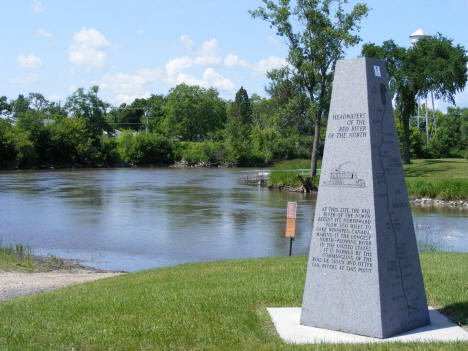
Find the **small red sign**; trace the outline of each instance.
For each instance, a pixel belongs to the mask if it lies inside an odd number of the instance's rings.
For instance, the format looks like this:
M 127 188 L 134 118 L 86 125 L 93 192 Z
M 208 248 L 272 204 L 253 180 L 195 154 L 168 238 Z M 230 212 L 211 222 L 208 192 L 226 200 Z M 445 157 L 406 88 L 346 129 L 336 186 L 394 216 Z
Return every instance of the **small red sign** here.
M 295 202 L 288 202 L 287 213 L 287 218 L 297 219 L 296 218 L 296 213 L 297 203 Z

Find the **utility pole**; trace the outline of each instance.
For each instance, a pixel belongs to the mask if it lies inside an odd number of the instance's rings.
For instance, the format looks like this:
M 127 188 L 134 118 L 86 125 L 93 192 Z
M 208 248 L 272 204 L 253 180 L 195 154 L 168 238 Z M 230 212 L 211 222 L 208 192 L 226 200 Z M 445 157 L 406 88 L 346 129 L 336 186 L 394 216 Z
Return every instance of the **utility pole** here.
M 149 115 L 149 110 L 148 108 L 130 107 L 125 107 L 122 109 L 129 110 L 140 110 L 144 111 L 144 115 L 146 119 L 145 130 L 145 134 L 148 134 Z

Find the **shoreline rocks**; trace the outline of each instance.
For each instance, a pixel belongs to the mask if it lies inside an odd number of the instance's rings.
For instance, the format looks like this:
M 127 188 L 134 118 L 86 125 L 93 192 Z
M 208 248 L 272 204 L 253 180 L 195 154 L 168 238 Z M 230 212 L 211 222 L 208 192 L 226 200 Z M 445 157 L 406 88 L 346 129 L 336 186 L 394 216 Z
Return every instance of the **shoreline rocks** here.
M 423 207 L 435 207 L 442 208 L 444 207 L 457 208 L 461 210 L 468 210 L 468 200 L 444 200 L 428 198 L 418 198 L 414 199 L 411 199 L 410 202 L 411 204 Z
M 169 168 L 231 168 L 235 166 L 233 163 L 226 163 L 222 164 L 205 162 L 206 161 L 201 161 L 194 163 L 190 163 L 187 161 L 175 161 L 174 164 L 169 166 Z

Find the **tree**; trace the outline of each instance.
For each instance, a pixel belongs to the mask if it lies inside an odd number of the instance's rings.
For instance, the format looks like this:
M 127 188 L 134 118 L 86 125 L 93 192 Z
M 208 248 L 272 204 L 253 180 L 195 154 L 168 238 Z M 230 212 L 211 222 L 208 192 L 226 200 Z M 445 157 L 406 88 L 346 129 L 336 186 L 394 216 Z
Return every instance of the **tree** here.
M 97 94 L 99 90 L 99 86 L 92 86 L 86 93 L 82 87 L 78 89 L 69 97 L 68 97 L 64 108 L 69 111 L 74 117 L 82 117 L 86 124 L 86 127 L 94 139 L 102 135 L 103 130 L 109 131 L 110 128 L 105 119 L 105 115 L 107 110 L 110 105 L 99 98 Z
M 284 134 L 294 134 L 298 133 L 304 135 L 313 133 L 313 118 L 308 114 L 309 110 L 308 108 L 310 104 L 307 96 L 296 83 L 289 67 L 284 67 L 280 69 L 274 69 L 266 74 L 270 81 L 265 90 L 271 95 L 271 101 L 274 106 L 274 111 L 271 115 L 272 123 L 270 124 L 276 128 Z
M 464 147 L 467 152 L 468 150 L 468 108 L 464 108 L 462 114 L 462 120 L 460 125 L 460 129 L 461 135 L 463 139 L 464 143 Z
M 1 96 L 0 99 L 0 117 L 9 114 L 11 111 L 11 107 L 7 100 L 7 97 L 5 96 Z
M 16 118 L 18 114 L 28 111 L 29 107 L 29 101 L 23 96 L 25 95 L 19 94 L 16 100 L 11 101 L 10 106 L 11 106 L 11 110 L 14 114 Z
M 270 27 L 275 27 L 278 35 L 286 38 L 289 48 L 288 61 L 292 68 L 293 79 L 300 89 L 308 96 L 309 102 L 308 110 L 314 121 L 314 141 L 312 151 L 310 177 L 316 176 L 320 131 L 322 119 L 328 112 L 333 72 L 337 60 L 343 57 L 345 48 L 356 45 L 361 40 L 355 32 L 359 30 L 359 24 L 362 18 L 368 14 L 367 5 L 358 3 L 348 13 L 343 9 L 348 0 L 297 0 L 293 2 L 289 0 L 263 0 L 265 6 L 250 12 L 253 17 L 258 17 L 270 23 Z
M 37 111 L 41 112 L 48 109 L 50 103 L 49 102 L 42 94 L 38 93 L 30 93 L 28 96 L 27 100 L 29 103 L 29 107 Z
M 167 136 L 176 137 L 182 140 L 193 141 L 202 141 L 211 133 L 223 127 L 226 119 L 226 111 L 225 102 L 219 98 L 218 93 L 215 89 L 205 89 L 198 86 L 189 86 L 185 84 L 181 84 L 170 90 L 165 103 L 162 109 L 164 113 L 165 117 L 161 124 L 161 129 Z
M 15 145 L 13 139 L 13 134 L 11 130 L 12 128 L 8 120 L 0 118 L 0 168 L 6 167 L 15 160 L 16 154 Z
M 392 40 L 385 41 L 381 47 L 371 43 L 363 45 L 362 52 L 363 56 L 381 59 L 385 61 L 390 80 L 390 87 L 396 101 L 396 107 L 403 122 L 404 133 L 403 148 L 403 160 L 407 165 L 410 161 L 410 135 L 409 124 L 410 118 L 416 109 L 416 96 L 426 96 L 431 91 L 435 93 L 436 98 L 441 98 L 454 104 L 455 94 L 463 89 L 467 80 L 467 66 L 468 58 L 463 47 L 459 45 L 454 46 L 452 41 L 439 34 L 433 37 L 425 38 L 418 41 L 413 47 L 406 49 L 395 44 Z
M 236 92 L 235 100 L 232 104 L 229 114 L 228 118 L 228 122 L 235 122 L 243 124 L 249 126 L 252 121 L 252 109 L 247 91 L 242 87 Z
M 75 164 L 73 163 L 89 164 L 93 162 L 97 151 L 93 145 L 93 140 L 86 126 L 86 121 L 81 117 L 75 117 L 73 118 L 64 118 L 52 124 L 49 124 L 47 127 L 50 132 L 50 155 L 52 162 L 60 164 Z

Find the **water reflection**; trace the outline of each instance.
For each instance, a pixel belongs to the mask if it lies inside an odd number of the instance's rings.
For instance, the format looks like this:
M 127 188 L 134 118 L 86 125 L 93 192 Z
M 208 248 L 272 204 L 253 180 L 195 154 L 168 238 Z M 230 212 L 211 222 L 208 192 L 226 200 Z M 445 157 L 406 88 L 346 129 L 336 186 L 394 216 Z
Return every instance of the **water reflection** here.
M 284 193 L 239 184 L 240 170 L 230 169 L 211 170 L 203 169 L 113 169 L 109 170 L 82 170 L 0 173 L 0 236 L 7 242 L 18 242 L 33 246 L 37 254 L 48 254 L 79 259 L 85 264 L 110 269 L 136 270 L 196 261 L 249 257 L 288 255 L 289 242 L 284 236 L 286 203 L 290 201 L 298 201 L 296 238 L 293 249 L 294 254 L 307 254 L 313 220 L 315 197 L 296 193 Z M 429 211 L 414 209 L 414 220 L 418 237 L 423 238 L 431 228 L 434 237 L 449 249 L 468 252 L 467 234 L 468 216 L 448 211 Z

